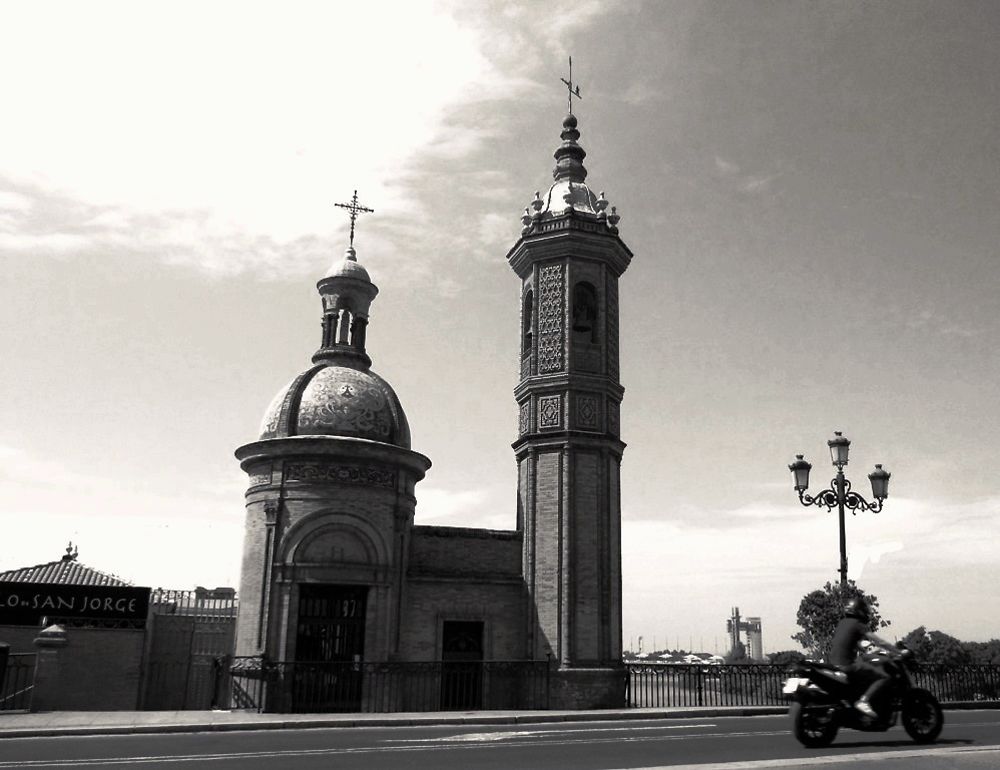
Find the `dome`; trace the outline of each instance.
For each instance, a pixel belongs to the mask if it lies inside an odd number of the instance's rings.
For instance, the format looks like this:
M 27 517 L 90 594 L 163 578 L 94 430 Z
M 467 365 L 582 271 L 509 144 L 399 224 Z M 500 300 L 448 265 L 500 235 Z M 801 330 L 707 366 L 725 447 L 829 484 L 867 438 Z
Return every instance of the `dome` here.
M 586 214 L 596 218 L 603 209 L 601 203 L 607 204 L 594 194 L 584 182 L 563 178 L 556 181 L 542 198 L 543 204 L 539 210 L 544 218 L 564 215 L 572 212 Z
M 368 283 L 372 283 L 368 272 L 357 260 L 355 251 L 353 247 L 349 247 L 346 251 L 343 259 L 339 262 L 334 263 L 327 274 L 321 282 L 333 278 L 352 278 Z
M 543 196 L 537 192 L 521 218 L 523 235 L 540 232 L 552 232 L 552 226 L 545 223 L 550 220 L 564 220 L 597 223 L 597 231 L 589 223 L 583 227 L 593 232 L 602 232 L 601 226 L 612 234 L 617 234 L 617 224 L 620 218 L 614 206 L 609 213 L 605 210 L 610 206 L 602 191 L 598 196 L 585 184 L 588 173 L 583 162 L 587 154 L 577 141 L 580 136 L 576 117 L 569 113 L 563 121 L 563 129 L 560 135 L 562 142 L 553 155 L 557 163 L 552 173 L 554 182 Z
M 261 439 L 282 438 L 293 436 L 332 436 L 361 438 L 410 449 L 410 436 L 407 420 L 395 392 L 382 378 L 370 371 L 344 366 L 321 364 L 300 375 L 278 393 L 269 406 L 261 425 Z

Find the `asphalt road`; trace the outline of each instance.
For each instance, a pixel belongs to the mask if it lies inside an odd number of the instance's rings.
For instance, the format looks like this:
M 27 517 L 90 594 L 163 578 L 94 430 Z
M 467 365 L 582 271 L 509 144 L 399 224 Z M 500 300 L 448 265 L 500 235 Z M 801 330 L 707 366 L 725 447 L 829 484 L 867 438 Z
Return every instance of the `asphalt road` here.
M 946 711 L 946 727 L 938 743 L 930 747 L 916 747 L 900 727 L 879 734 L 842 731 L 832 748 L 807 751 L 790 734 L 787 716 L 736 717 L 524 725 L 315 729 L 11 739 L 0 739 L 0 768 L 142 768 L 166 765 L 184 770 L 190 768 L 283 770 L 360 768 L 394 770 L 399 768 L 535 770 L 545 768 L 572 768 L 576 770 L 616 770 L 624 768 L 655 768 L 721 770 L 810 767 L 877 768 L 881 770 L 981 769 L 1000 767 L 1000 711 Z

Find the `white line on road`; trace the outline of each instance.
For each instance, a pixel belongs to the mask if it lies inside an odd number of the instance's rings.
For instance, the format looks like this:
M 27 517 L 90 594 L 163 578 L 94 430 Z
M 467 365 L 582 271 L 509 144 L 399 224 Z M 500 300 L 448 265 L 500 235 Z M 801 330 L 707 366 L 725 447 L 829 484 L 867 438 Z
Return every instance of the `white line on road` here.
M 996 754 L 1000 760 L 1000 749 L 992 747 L 961 746 L 963 747 L 945 747 L 895 751 L 880 753 L 869 752 L 863 753 L 832 755 L 803 758 L 767 759 L 761 760 L 657 766 L 652 767 L 621 769 L 619 770 L 769 770 L 773 768 L 811 768 L 821 765 L 848 764 L 892 760 L 911 759 L 968 753 Z
M 415 743 L 464 742 L 468 741 L 479 742 L 498 742 L 506 740 L 528 737 L 567 735 L 583 735 L 599 732 L 620 732 L 691 729 L 696 728 L 716 728 L 717 724 L 697 724 L 644 726 L 627 726 L 594 728 L 523 730 L 515 731 L 466 733 L 453 736 L 404 739 L 394 738 L 384 739 L 382 743 Z
M 117 765 L 129 765 L 290 758 L 294 757 L 439 751 L 460 751 L 479 748 L 509 748 L 572 746 L 591 744 L 646 742 L 671 742 L 704 739 L 727 739 L 752 736 L 781 736 L 789 734 L 787 730 L 776 731 L 710 732 L 687 735 L 644 735 L 548 740 L 530 739 L 517 742 L 499 743 L 495 741 L 412 745 L 372 746 L 340 748 L 270 750 L 247 752 L 223 752 L 208 754 L 107 757 L 103 758 L 0 761 L 0 770 L 11 770 L 19 768 L 81 768 Z M 829 756 L 806 759 L 771 759 L 754 762 L 646 767 L 640 770 L 759 770 L 772 767 L 806 767 L 816 763 L 841 763 L 862 758 L 874 760 L 920 756 L 933 756 L 961 750 L 990 751 L 1000 754 L 1000 747 L 987 747 L 929 748 L 918 750 L 896 750 L 887 752 Z

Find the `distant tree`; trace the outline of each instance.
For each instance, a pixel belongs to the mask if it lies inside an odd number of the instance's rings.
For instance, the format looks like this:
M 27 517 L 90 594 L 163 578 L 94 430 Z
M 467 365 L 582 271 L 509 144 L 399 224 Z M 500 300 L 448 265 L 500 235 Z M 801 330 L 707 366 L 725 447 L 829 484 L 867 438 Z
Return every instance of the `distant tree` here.
M 964 643 L 952 636 L 940 631 L 926 631 L 925 626 L 920 626 L 903 637 L 902 641 L 908 648 L 912 649 L 921 663 L 932 664 L 959 665 L 974 662 L 974 657 L 967 647 L 968 643 Z
M 876 631 L 887 626 L 891 623 L 882 619 L 878 607 L 878 599 L 874 595 L 866 594 L 858 587 L 854 581 L 848 580 L 845 587 L 828 582 L 822 589 L 818 589 L 808 594 L 801 600 L 797 614 L 797 623 L 803 630 L 790 637 L 809 652 L 810 656 L 818 659 L 827 657 L 834 632 L 839 621 L 843 616 L 844 605 L 850 598 L 863 597 L 871 608 L 870 631 Z
M 992 639 L 986 642 L 961 642 L 962 646 L 968 652 L 973 663 L 1000 665 L 1000 639 Z
M 769 663 L 776 665 L 790 666 L 805 660 L 806 656 L 802 652 L 795 650 L 787 650 L 768 654 Z
M 724 657 L 724 661 L 727 663 L 746 663 L 750 662 L 749 658 L 747 657 L 745 645 L 741 642 L 737 642 L 735 649 L 729 651 Z

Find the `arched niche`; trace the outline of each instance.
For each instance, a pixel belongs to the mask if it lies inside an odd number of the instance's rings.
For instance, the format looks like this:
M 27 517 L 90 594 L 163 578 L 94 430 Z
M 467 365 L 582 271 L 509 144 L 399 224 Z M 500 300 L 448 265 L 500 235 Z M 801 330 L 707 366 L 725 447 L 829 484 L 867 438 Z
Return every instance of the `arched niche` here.
M 572 327 L 573 341 L 577 343 L 594 344 L 598 343 L 598 299 L 596 289 L 590 282 L 580 281 L 574 285 L 572 296 Z
M 353 515 L 326 512 L 314 514 L 296 525 L 286 534 L 281 550 L 282 561 L 286 564 L 381 566 L 389 563 L 388 549 L 381 534 L 365 520 Z
M 522 311 L 522 356 L 530 355 L 532 347 L 532 343 L 534 323 L 533 318 L 533 293 L 531 289 L 528 289 L 524 297 Z

